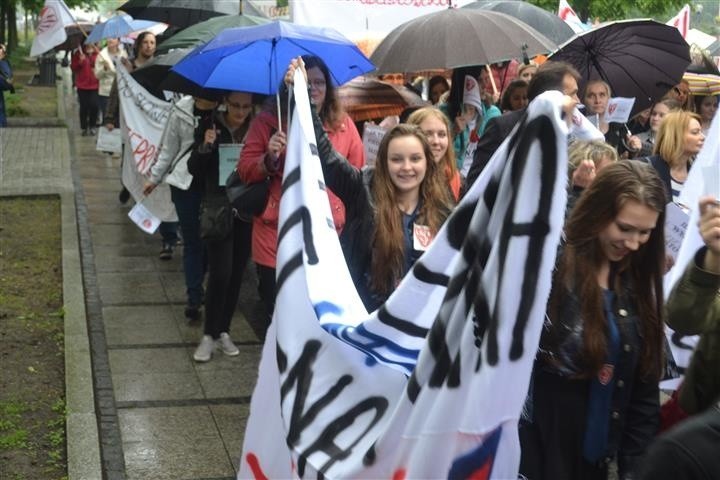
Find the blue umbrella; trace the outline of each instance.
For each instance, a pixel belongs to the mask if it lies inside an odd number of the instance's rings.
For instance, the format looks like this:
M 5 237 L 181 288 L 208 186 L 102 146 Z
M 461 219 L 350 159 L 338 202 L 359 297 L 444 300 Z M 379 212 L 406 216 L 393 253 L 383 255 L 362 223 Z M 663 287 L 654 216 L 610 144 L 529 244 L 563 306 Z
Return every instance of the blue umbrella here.
M 264 25 L 226 29 L 205 45 L 199 46 L 174 66 L 171 70 L 204 88 L 251 92 L 269 95 L 276 93 L 291 59 L 306 54 L 318 56 L 327 64 L 334 84 L 340 85 L 359 75 L 372 71 L 375 67 L 355 44 L 333 29 L 303 26 L 281 21 L 276 21 Z
M 118 38 L 135 31 L 144 30 L 154 26 L 159 22 L 144 20 L 135 20 L 130 16 L 126 14 L 121 14 L 114 16 L 102 23 L 97 24 L 85 41 L 85 43 L 95 43 L 105 38 Z

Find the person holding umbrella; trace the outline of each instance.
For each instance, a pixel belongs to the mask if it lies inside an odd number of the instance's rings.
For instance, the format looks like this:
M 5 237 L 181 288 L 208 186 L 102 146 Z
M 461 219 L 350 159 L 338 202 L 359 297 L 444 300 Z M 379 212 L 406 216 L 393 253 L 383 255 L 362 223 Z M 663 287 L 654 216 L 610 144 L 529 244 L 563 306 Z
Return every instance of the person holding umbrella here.
M 274 97 L 266 105 L 265 109 L 252 121 L 245 146 L 241 153 L 237 168 L 240 178 L 246 183 L 255 183 L 270 177 L 269 195 L 265 211 L 253 219 L 252 257 L 257 266 L 260 294 L 270 319 L 274 310 L 275 296 L 275 275 L 279 209 L 286 140 L 286 125 L 278 124 L 278 113 L 285 122 L 288 113 L 284 109 L 287 102 L 287 89 L 281 89 L 279 102 L 283 110 L 278 112 Z M 337 98 L 336 91 L 326 64 L 317 56 L 305 56 L 311 101 L 316 108 L 334 146 L 347 160 L 352 167 L 359 169 L 365 165 L 364 149 L 357 129 Z M 345 225 L 345 209 L 340 199 L 329 190 L 328 194 L 335 226 L 339 234 Z
M 600 131 L 605 135 L 606 142 L 613 146 L 618 150 L 618 154 L 627 158 L 629 155 L 637 153 L 641 148 L 642 144 L 639 138 L 630 134 L 629 130 L 625 125 L 618 123 L 608 123 L 604 121 L 605 114 L 607 110 L 609 101 L 611 97 L 611 90 L 609 84 L 602 80 L 596 79 L 588 82 L 586 86 L 583 99 L 586 109 L 586 114 Z

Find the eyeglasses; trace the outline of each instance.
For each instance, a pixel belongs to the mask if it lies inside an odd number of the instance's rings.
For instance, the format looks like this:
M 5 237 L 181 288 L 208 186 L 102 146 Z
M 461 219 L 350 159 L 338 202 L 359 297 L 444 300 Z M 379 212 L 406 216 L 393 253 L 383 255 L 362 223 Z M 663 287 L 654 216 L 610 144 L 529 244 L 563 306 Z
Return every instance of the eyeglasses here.
M 247 110 L 252 108 L 252 104 L 244 104 L 233 102 L 228 102 L 230 101 L 226 102 L 228 106 L 238 110 Z
M 313 87 L 317 89 L 321 89 L 326 87 L 326 81 L 322 79 L 310 80 L 309 78 L 308 83 L 308 84 L 311 88 Z

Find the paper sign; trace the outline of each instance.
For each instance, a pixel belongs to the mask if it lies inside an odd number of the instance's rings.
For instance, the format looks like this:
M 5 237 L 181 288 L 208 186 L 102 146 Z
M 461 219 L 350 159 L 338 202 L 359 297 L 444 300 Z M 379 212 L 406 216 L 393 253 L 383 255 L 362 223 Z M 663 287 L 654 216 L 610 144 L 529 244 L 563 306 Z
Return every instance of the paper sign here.
M 365 123 L 363 131 L 363 139 L 362 139 L 365 151 L 366 165 L 373 168 L 380 143 L 386 132 L 384 128 L 371 123 Z
M 673 260 L 676 260 L 688 226 L 689 220 L 689 213 L 676 203 L 672 202 L 667 204 L 666 208 L 665 229 L 665 239 L 666 253 L 672 256 Z
M 111 131 L 104 127 L 99 127 L 98 132 L 96 150 L 106 152 L 121 153 L 122 147 L 121 128 L 115 128 Z
M 156 231 L 162 221 L 153 215 L 142 203 L 136 203 L 134 207 L 129 211 L 128 216 L 137 226 L 148 234 L 152 234 Z
M 636 98 L 615 97 L 609 100 L 604 119 L 605 122 L 609 123 L 613 122 L 618 123 L 626 123 L 629 119 Z
M 226 185 L 226 181 L 228 177 L 236 167 L 240 156 L 240 153 L 244 144 L 220 144 L 218 149 L 219 169 L 218 184 L 223 187 Z

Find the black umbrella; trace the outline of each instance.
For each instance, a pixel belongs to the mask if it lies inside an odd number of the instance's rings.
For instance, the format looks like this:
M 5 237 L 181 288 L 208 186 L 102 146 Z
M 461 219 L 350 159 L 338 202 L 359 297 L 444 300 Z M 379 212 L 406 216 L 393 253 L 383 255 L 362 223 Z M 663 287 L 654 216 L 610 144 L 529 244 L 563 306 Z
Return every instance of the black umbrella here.
M 489 1 L 478 1 L 465 5 L 463 8 L 490 10 L 507 14 L 524 22 L 557 44 L 561 44 L 567 41 L 575 34 L 571 27 L 566 23 L 557 15 L 525 1 L 511 0 L 493 0 Z
M 130 0 L 117 9 L 129 14 L 134 18 L 152 20 L 167 23 L 173 26 L 186 27 L 193 25 L 213 17 L 224 15 L 235 15 L 240 13 L 240 0 Z
M 54 47 L 55 51 L 67 50 L 70 51 L 82 46 L 85 40 L 95 26 L 95 24 L 89 23 L 77 23 L 65 26 L 65 29 L 67 37 L 65 41 Z
M 556 44 L 526 24 L 508 15 L 488 10 L 451 8 L 416 18 L 399 26 L 389 33 L 372 54 L 371 59 L 380 73 L 409 72 L 452 68 L 471 65 L 484 65 L 521 57 L 524 49 L 529 56 L 548 53 L 556 48 Z
M 182 49 L 176 49 L 170 52 L 156 56 L 132 72 L 131 76 L 143 86 L 153 86 L 160 90 L 165 90 L 188 94 L 211 100 L 220 100 L 227 91 L 221 90 L 203 88 L 179 75 L 170 72 L 170 68 L 185 57 L 193 48 L 184 48 Z
M 568 62 L 577 68 L 582 75 L 581 90 L 589 80 L 600 79 L 605 81 L 610 85 L 613 96 L 636 98 L 632 113 L 639 112 L 647 108 L 660 99 L 675 85 L 680 81 L 690 61 L 689 46 L 676 28 L 650 20 L 628 20 L 608 23 L 598 28 L 580 34 L 560 47 L 549 59 Z

